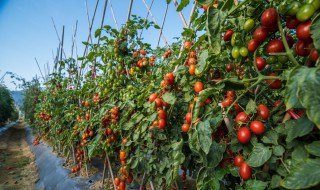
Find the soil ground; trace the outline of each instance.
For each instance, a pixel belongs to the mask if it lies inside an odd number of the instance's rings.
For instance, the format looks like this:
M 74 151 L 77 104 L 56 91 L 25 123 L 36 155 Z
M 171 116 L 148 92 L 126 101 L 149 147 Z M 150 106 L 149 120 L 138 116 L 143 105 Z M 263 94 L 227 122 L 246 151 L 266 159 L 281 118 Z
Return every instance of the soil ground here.
M 30 190 L 34 189 L 34 185 L 39 179 L 34 156 L 31 151 L 26 141 L 25 128 L 25 123 L 21 120 L 19 120 L 16 125 L 10 128 L 6 131 L 4 135 L 0 136 L 0 189 L 7 190 L 19 190 L 23 189 L 26 190 Z

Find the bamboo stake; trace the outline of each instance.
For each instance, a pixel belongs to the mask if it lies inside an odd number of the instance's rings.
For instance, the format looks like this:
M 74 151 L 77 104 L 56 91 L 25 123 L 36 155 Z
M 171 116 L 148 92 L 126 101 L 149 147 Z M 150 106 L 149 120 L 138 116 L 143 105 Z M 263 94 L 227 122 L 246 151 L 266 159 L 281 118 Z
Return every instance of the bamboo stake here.
M 119 28 L 114 12 L 113 7 L 111 1 L 111 0 L 109 2 L 112 15 L 117 29 L 119 32 Z
M 60 61 L 62 61 L 62 54 L 63 50 L 64 38 L 64 26 L 63 24 L 62 35 L 61 47 L 60 52 L 61 50 L 60 55 Z M 65 57 L 66 59 L 66 56 Z
M 103 188 L 105 176 L 107 167 L 107 157 L 105 154 L 104 166 L 102 180 L 101 184 L 102 182 L 102 186 Z
M 37 64 L 38 68 L 43 79 L 44 81 L 45 79 L 43 75 L 38 62 L 36 58 L 35 59 L 35 60 Z
M 143 175 L 141 184 L 139 190 L 143 190 L 144 182 L 145 176 L 145 172 Z
M 142 34 L 144 30 L 143 28 L 140 33 L 139 39 L 140 37 L 141 39 Z M 154 0 L 152 0 L 151 4 L 150 5 L 150 11 L 154 2 Z M 149 15 L 149 11 L 147 11 L 147 14 L 145 18 L 147 20 Z
M 103 28 L 104 20 L 106 11 L 107 3 L 108 5 L 108 0 L 105 0 L 104 8 L 100 27 L 102 29 Z M 96 73 L 96 69 L 95 71 L 96 65 L 96 57 L 94 63 L 93 67 L 93 71 Z M 101 32 L 100 33 L 98 37 L 98 41 L 97 44 L 100 44 Z
M 87 42 L 88 44 L 90 37 L 91 39 L 91 33 L 94 20 L 96 13 L 97 8 L 99 3 L 99 0 L 97 0 L 96 3 L 94 12 L 89 28 L 89 33 L 87 39 L 86 43 Z M 84 52 L 83 57 L 85 56 L 87 51 L 88 45 L 86 44 Z M 83 61 L 82 62 L 83 64 Z
M 86 10 L 87 20 L 88 26 L 90 29 L 91 23 L 90 22 L 90 18 L 88 9 L 87 0 L 85 0 L 85 4 Z M 92 39 L 91 32 L 88 34 L 90 35 L 89 38 L 88 42 L 90 39 L 91 44 L 92 43 Z
M 78 19 L 76 22 L 75 28 L 73 28 L 72 42 L 71 51 L 71 58 L 73 58 L 73 54 L 75 43 L 75 39 L 77 31 Z
M 162 33 L 166 18 L 169 5 L 168 3 L 166 6 L 166 8 L 165 12 L 164 17 L 160 31 L 159 37 L 158 38 L 157 47 L 159 47 L 160 40 Z
M 188 28 L 188 26 L 184 17 L 181 11 L 178 12 L 178 13 L 183 24 L 185 28 Z M 178 4 L 177 0 L 173 0 L 174 4 L 176 7 L 177 8 L 178 8 Z
M 144 0 L 142 0 L 146 7 L 149 13 L 153 20 L 153 22 L 157 25 L 158 25 L 153 15 L 152 14 L 151 10 L 150 9 L 146 3 L 146 1 Z M 166 45 L 166 46 L 170 48 L 170 47 L 166 39 L 162 33 L 161 36 L 164 41 Z
M 130 0 L 130 2 L 127 16 L 126 22 L 128 22 L 130 18 L 132 8 L 133 0 Z
M 150 181 L 150 184 L 151 190 L 154 190 L 154 186 L 152 181 Z
M 54 27 L 57 37 L 59 41 L 59 46 L 62 47 L 62 51 L 60 52 L 63 52 L 66 59 L 66 55 L 63 49 L 63 46 L 58 33 L 55 23 L 52 17 L 51 17 Z
M 114 190 L 116 190 L 116 186 L 114 182 L 114 177 L 112 169 L 109 158 L 108 154 L 106 151 L 106 155 L 108 166 L 109 172 L 111 176 L 113 185 L 114 185 Z

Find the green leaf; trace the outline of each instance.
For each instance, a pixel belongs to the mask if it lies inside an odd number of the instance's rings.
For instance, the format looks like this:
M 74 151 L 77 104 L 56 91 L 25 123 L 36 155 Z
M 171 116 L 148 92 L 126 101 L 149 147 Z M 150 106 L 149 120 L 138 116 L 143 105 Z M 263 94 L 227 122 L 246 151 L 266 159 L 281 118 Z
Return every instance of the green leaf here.
M 315 141 L 307 145 L 305 145 L 306 150 L 311 154 L 316 156 L 320 157 L 320 141 Z
M 278 175 L 273 175 L 271 181 L 270 185 L 272 189 L 279 188 L 281 184 L 281 180 L 282 180 L 280 176 Z
M 279 137 L 278 133 L 276 131 L 272 130 L 268 131 L 263 135 L 263 136 L 261 140 L 265 143 L 268 144 L 278 145 L 278 141 L 277 143 Z
M 255 103 L 251 98 L 250 100 L 246 106 L 246 113 L 249 115 L 256 113 L 257 107 Z
M 297 93 L 299 81 L 303 75 L 305 73 L 301 72 L 300 72 L 303 67 L 296 67 L 290 72 L 287 78 L 287 81 L 285 89 L 285 93 L 284 95 L 286 107 L 287 109 L 296 108 L 303 108 L 297 96 Z
M 265 182 L 257 180 L 248 180 L 246 183 L 246 190 L 263 190 L 267 187 L 268 183 L 269 182 Z
M 220 54 L 221 50 L 221 46 L 222 32 L 223 26 L 227 16 L 227 13 L 211 6 L 211 7 L 208 8 L 207 19 L 207 24 L 206 22 L 208 37 L 209 35 L 209 40 L 210 44 L 213 49 L 213 54 L 217 55 Z
M 309 156 L 308 152 L 307 151 L 303 145 L 304 144 L 300 144 L 300 142 L 296 147 L 295 145 L 294 151 L 293 151 L 291 156 L 292 158 L 292 160 L 299 162 L 301 162 L 308 158 Z
M 197 0 L 198 4 L 203 5 L 207 5 L 215 3 L 214 2 L 214 0 Z
M 307 68 L 307 71 L 305 77 L 300 79 L 298 88 L 297 95 L 303 107 L 305 107 L 308 118 L 313 122 L 319 127 L 320 127 L 320 108 L 319 110 L 320 104 L 320 95 L 319 97 L 320 91 L 320 87 L 319 89 L 320 83 L 320 68 Z
M 101 33 L 101 28 L 100 28 L 96 30 L 95 33 L 95 38 L 97 38 Z
M 190 2 L 190 0 L 181 0 L 181 2 L 177 8 L 178 13 L 179 12 L 183 10 L 182 9 L 186 7 Z
M 226 149 L 226 144 L 219 144 L 214 141 L 213 142 L 210 148 L 209 152 L 207 156 L 207 160 L 209 161 L 208 166 L 213 168 L 219 165 L 220 161 L 223 159 L 223 155 Z
M 257 143 L 254 147 L 252 152 L 249 157 L 247 161 L 248 165 L 250 165 L 252 167 L 257 167 L 261 166 L 271 157 L 272 153 L 272 149 L 269 148 L 260 143 Z
M 169 104 L 174 104 L 176 102 L 176 98 L 172 92 L 165 92 L 167 93 L 163 94 L 162 98 L 164 102 L 168 103 Z
M 319 32 L 320 24 L 320 13 L 318 13 L 318 15 L 312 20 L 312 24 L 310 28 L 310 33 L 311 33 L 315 48 L 316 48 L 319 53 L 320 51 L 320 30 Z
M 286 141 L 289 142 L 298 137 L 301 137 L 309 133 L 313 130 L 314 125 L 313 124 L 308 118 L 304 117 L 303 117 L 296 120 L 289 120 L 285 123 L 285 127 L 288 135 L 287 136 Z
M 198 133 L 198 140 L 200 144 L 201 149 L 206 153 L 204 154 L 208 154 L 212 143 L 211 135 L 212 131 L 210 127 L 210 124 L 208 120 L 201 122 L 196 126 Z
M 197 65 L 197 68 L 199 72 L 199 74 L 203 74 L 206 70 L 208 66 L 207 57 L 208 59 L 208 50 L 203 50 L 200 55 L 199 57 L 199 61 Z
M 278 146 L 275 146 L 273 150 L 273 154 L 277 156 L 282 156 L 285 151 L 284 147 L 280 145 L 276 145 Z
M 283 180 L 281 184 L 282 187 L 289 189 L 302 189 L 311 187 L 317 185 L 320 181 L 320 159 L 306 159 L 306 160 L 295 165 L 295 167 L 291 169 L 289 174 Z

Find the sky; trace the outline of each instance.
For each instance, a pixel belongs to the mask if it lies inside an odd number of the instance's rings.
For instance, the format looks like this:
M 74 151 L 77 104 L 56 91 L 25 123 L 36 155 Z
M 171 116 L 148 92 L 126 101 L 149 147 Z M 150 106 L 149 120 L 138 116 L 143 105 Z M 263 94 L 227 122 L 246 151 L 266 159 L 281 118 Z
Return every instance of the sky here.
M 48 64 L 52 71 L 53 64 L 53 58 L 52 51 L 55 55 L 59 42 L 51 18 L 53 18 L 61 39 L 62 26 L 65 25 L 65 36 L 64 49 L 68 58 L 70 55 L 73 30 L 78 19 L 78 28 L 76 38 L 76 42 L 79 56 L 83 54 L 84 46 L 81 42 L 86 41 L 89 32 L 88 21 L 86 11 L 85 0 L 0 0 L 0 80 L 6 72 L 12 72 L 24 78 L 29 81 L 36 76 L 41 76 L 40 72 L 36 63 L 35 57 L 38 61 L 41 69 L 44 74 L 44 65 Z M 174 42 L 174 37 L 180 37 L 183 30 L 183 25 L 173 3 L 170 3 L 168 11 L 163 33 L 169 43 Z M 115 16 L 119 26 L 125 23 L 130 0 L 111 0 Z M 166 6 L 166 0 L 154 0 L 151 12 L 160 26 L 163 19 Z M 147 14 L 147 10 L 142 0 L 133 0 L 132 14 L 145 18 Z M 155 29 L 152 29 L 143 33 L 144 41 L 151 44 L 155 47 L 158 39 L 159 31 Z M 105 0 L 99 0 L 97 11 L 93 26 L 93 32 L 100 27 Z M 111 13 L 110 5 L 108 3 L 104 24 L 116 27 Z M 6 74 L 3 81 L 6 86 L 11 90 L 16 90 L 16 86 L 12 83 L 12 79 Z M 90 19 L 91 20 L 97 0 L 87 0 Z M 192 2 L 188 7 L 184 8 L 183 13 L 186 20 L 188 20 Z M 152 0 L 145 0 L 150 7 Z M 165 45 L 161 39 L 160 46 Z M 94 38 L 94 43 L 98 40 Z

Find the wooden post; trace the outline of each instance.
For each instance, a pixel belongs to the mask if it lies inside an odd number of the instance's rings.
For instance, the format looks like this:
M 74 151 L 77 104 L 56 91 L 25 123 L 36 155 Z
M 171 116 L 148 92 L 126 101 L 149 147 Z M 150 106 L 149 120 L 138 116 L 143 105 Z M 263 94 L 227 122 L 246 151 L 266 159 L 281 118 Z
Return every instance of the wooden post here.
M 160 31 L 159 37 L 158 38 L 157 47 L 159 47 L 160 40 L 162 33 L 166 18 L 169 5 L 170 4 L 167 4 L 165 12 L 163 21 Z
M 128 22 L 130 18 L 132 8 L 133 0 L 130 0 L 129 9 L 128 10 L 126 22 Z

